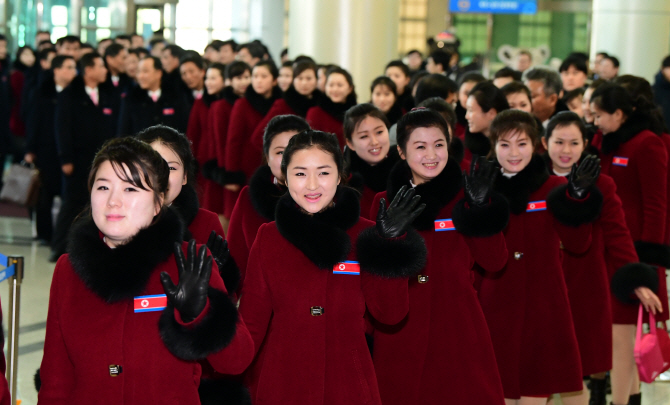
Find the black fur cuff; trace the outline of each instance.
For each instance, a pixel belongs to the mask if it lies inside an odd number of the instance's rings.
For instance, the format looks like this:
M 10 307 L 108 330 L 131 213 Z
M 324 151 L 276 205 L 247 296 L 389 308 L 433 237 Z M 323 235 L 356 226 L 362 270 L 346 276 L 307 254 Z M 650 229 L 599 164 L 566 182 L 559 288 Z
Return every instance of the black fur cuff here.
M 509 204 L 505 198 L 498 193 L 492 193 L 490 202 L 487 206 L 481 207 L 472 207 L 466 208 L 466 202 L 464 198 L 458 201 L 452 211 L 452 218 L 454 226 L 458 232 L 467 237 L 487 237 L 492 236 L 504 230 L 508 223 L 509 217 Z
M 564 225 L 575 227 L 595 221 L 599 216 L 601 212 L 603 201 L 603 195 L 597 187 L 591 187 L 587 199 L 579 201 L 569 198 L 567 191 L 567 185 L 562 185 L 553 189 L 547 196 L 547 207 L 558 221 Z
M 655 292 L 657 292 L 659 284 L 658 274 L 655 268 L 643 263 L 629 263 L 618 269 L 614 274 L 611 281 L 611 290 L 614 296 L 620 301 L 624 303 L 632 304 L 639 303 L 638 299 L 634 295 L 634 290 L 639 287 L 646 287 Z
M 636 241 L 634 243 L 640 262 L 662 266 L 666 268 L 670 268 L 670 247 L 665 245 L 641 241 Z
M 201 172 L 204 178 L 209 179 L 213 179 L 214 174 L 217 168 L 218 168 L 216 159 L 212 159 L 207 161 L 203 163 Z
M 201 405 L 252 405 L 250 394 L 247 389 L 239 382 L 230 378 L 222 379 L 201 379 L 199 389 L 198 388 Z
M 228 255 L 228 256 L 223 266 L 219 267 L 219 273 L 223 281 L 229 295 L 235 294 L 240 282 L 241 277 L 239 268 L 232 256 Z
M 386 278 L 400 278 L 409 277 L 416 274 L 425 266 L 427 251 L 423 238 L 414 230 L 408 230 L 403 238 L 386 239 L 379 236 L 374 225 L 360 233 L 356 243 L 357 256 L 362 271 Z
M 209 304 L 209 310 L 200 321 L 193 325 L 186 326 L 177 322 L 174 315 L 175 308 L 169 301 L 159 320 L 159 330 L 164 344 L 172 354 L 181 359 L 191 361 L 203 359 L 210 355 L 223 349 L 229 344 L 235 335 L 238 316 L 237 308 L 225 293 L 210 287 L 208 292 Z

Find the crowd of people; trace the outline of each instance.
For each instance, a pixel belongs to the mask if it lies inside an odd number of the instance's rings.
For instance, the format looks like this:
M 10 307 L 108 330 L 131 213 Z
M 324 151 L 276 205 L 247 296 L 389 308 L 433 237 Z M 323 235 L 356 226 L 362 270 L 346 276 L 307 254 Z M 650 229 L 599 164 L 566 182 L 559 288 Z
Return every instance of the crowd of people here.
M 610 384 L 613 405 L 641 404 L 640 383 L 633 352 L 639 305 L 665 323 L 669 316 L 665 269 L 670 267 L 670 130 L 670 56 L 663 60 L 654 84 L 634 75 L 620 75 L 618 58 L 600 52 L 591 66 L 587 54 L 574 53 L 565 58 L 557 71 L 533 64 L 531 52 L 520 52 L 516 66 L 504 67 L 487 79 L 475 65 L 460 66 L 458 52 L 409 52 L 404 60 L 389 61 L 367 89 L 356 89 L 351 74 L 340 66 L 282 52 L 279 66 L 261 42 L 212 41 L 201 54 L 155 38 L 146 45 L 140 35 L 122 35 L 91 46 L 70 35 L 51 43 L 49 32 L 38 32 L 34 47 L 20 47 L 11 63 L 0 35 L 0 95 L 3 99 L 2 155 L 36 165 L 42 179 L 34 215 L 38 238 L 51 247 L 50 261 L 57 262 L 51 287 L 43 362 L 37 376 L 40 404 L 81 403 L 278 404 L 417 404 L 432 403 L 541 405 L 559 393 L 564 404 L 603 405 Z M 51 216 L 56 195 L 62 200 L 57 219 Z

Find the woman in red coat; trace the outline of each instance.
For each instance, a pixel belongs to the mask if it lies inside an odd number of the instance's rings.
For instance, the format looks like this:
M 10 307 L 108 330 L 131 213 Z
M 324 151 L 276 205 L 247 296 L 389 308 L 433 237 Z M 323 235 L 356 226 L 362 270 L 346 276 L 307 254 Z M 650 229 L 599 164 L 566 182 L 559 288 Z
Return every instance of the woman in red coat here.
M 505 96 L 492 82 L 487 81 L 475 85 L 469 93 L 466 104 L 466 113 L 465 117 L 468 123 L 468 127 L 463 139 L 465 148 L 464 160 L 468 161 L 472 160 L 473 155 L 486 156 L 489 154 L 491 148 L 490 137 L 490 124 L 499 112 L 509 109 L 509 105 Z
M 209 139 L 213 141 L 211 147 L 216 157 L 216 166 L 211 161 L 203 167 L 203 175 L 217 183 L 222 187 L 224 182 L 222 180 L 225 175 L 226 159 L 225 155 L 228 129 L 232 111 L 234 105 L 239 98 L 243 97 L 251 81 L 251 69 L 246 63 L 239 61 L 235 61 L 226 66 L 225 73 L 226 82 L 230 82 L 230 85 L 225 87 L 222 92 L 222 98 L 212 103 L 208 117 L 210 134 Z M 228 191 L 223 189 L 223 195 L 219 217 L 224 231 L 227 232 L 230 216 L 226 216 L 225 203 L 225 196 Z
M 239 267 L 240 273 L 240 281 L 239 290 L 241 294 L 250 251 L 260 226 L 274 220 L 277 202 L 286 192 L 285 182 L 280 167 L 283 154 L 289 140 L 296 134 L 311 129 L 306 121 L 296 115 L 283 115 L 272 118 L 265 129 L 264 142 L 264 154 L 267 164 L 260 167 L 251 178 L 248 185 L 243 188 L 235 206 L 231 219 L 227 239 L 231 255 Z
M 392 170 L 387 191 L 377 194 L 370 217 L 376 216 L 381 200 L 394 198 L 403 186 L 411 185 L 426 204 L 426 209 L 413 223 L 428 247 L 428 259 L 419 276 L 409 280 L 410 311 L 401 323 L 392 326 L 382 325 L 375 321 L 373 357 L 383 404 L 467 403 L 478 404 L 504 404 L 501 381 L 497 373 L 495 356 L 485 319 L 472 284 L 472 268 L 476 263 L 492 272 L 500 270 L 505 265 L 507 254 L 504 237 L 501 232 L 509 217 L 509 209 L 503 197 L 491 192 L 492 186 L 496 168 L 481 161 L 477 177 L 469 177 L 465 191 L 460 166 L 448 156 L 448 124 L 440 114 L 427 108 L 408 112 L 398 123 L 398 148 L 402 160 Z
M 343 133 L 343 122 L 345 112 L 356 104 L 356 95 L 352 76 L 345 70 L 336 66 L 329 69 L 327 73 L 325 92 L 326 97 L 323 97 L 318 100 L 317 105 L 309 109 L 306 116 L 307 121 L 313 129 L 326 132 L 331 133 L 336 135 L 341 148 L 344 148 L 346 142 Z
M 21 111 L 23 90 L 25 81 L 25 77 L 29 70 L 34 64 L 36 60 L 34 51 L 28 46 L 22 46 L 17 51 L 16 56 L 10 76 L 10 82 L 12 103 L 9 124 L 10 131 L 14 136 L 21 137 L 25 137 L 26 125 L 22 116 Z
M 316 88 L 317 82 L 317 65 L 310 61 L 302 61 L 296 63 L 293 69 L 293 78 L 292 85 L 283 93 L 282 98 L 276 100 L 270 110 L 257 126 L 251 138 L 251 147 L 255 148 L 260 154 L 263 150 L 263 142 L 265 130 L 271 119 L 279 115 L 296 115 L 304 118 L 310 108 L 315 106 L 317 102 L 324 95 Z
M 199 404 L 198 390 L 201 368 L 198 360 L 206 359 L 220 373 L 241 373 L 253 357 L 253 342 L 234 304 L 229 298 L 217 271 L 212 271 L 212 261 L 203 245 L 196 256 L 196 242 L 182 243 L 180 222 L 173 212 L 164 208 L 163 199 L 168 187 L 169 168 L 161 156 L 143 142 L 130 138 L 110 140 L 96 155 L 89 178 L 91 197 L 90 214 L 84 215 L 73 227 L 68 254 L 61 257 L 56 266 L 51 287 L 39 399 L 39 404 L 119 404 L 169 403 L 174 404 Z
M 349 176 L 348 185 L 358 190 L 360 194 L 361 215 L 366 218 L 373 219 L 370 213 L 376 194 L 385 190 L 391 170 L 399 159 L 397 148 L 391 149 L 388 128 L 390 126 L 386 116 L 382 111 L 370 103 L 356 105 L 345 112 L 344 123 L 344 133 L 347 145 L 345 153 L 345 160 Z
M 610 279 L 616 270 L 618 278 L 632 281 L 625 286 L 627 294 L 633 290 L 646 306 L 652 308 L 655 302 L 661 310 L 660 301 L 649 288 L 654 286 L 644 281 L 656 278 L 655 271 L 649 266 L 639 263 L 626 223 L 620 199 L 616 193 L 616 185 L 608 175 L 600 174 L 596 185 L 603 195 L 603 206 L 601 215 L 593 225 L 592 244 L 586 253 L 578 255 L 564 250 L 563 268 L 575 331 L 580 351 L 583 377 L 599 373 L 600 378 L 591 378 L 591 401 L 598 404 L 605 403 L 606 392 L 604 374 L 612 368 L 612 353 L 624 350 L 629 346 L 613 347 L 612 305 L 622 306 L 622 303 L 610 303 Z M 558 176 L 567 176 L 586 150 L 587 142 L 585 125 L 578 115 L 572 112 L 560 112 L 550 120 L 542 140 L 547 156 L 550 169 Z M 622 399 L 622 388 L 618 380 L 621 369 L 613 369 L 612 374 L 612 392 L 615 403 L 626 403 L 630 384 L 625 385 Z M 565 404 L 582 404 L 589 401 L 589 393 L 584 386 L 583 392 L 563 395 L 562 399 Z M 632 351 L 627 355 L 632 357 Z
M 561 242 L 566 250 L 576 253 L 585 253 L 591 244 L 592 222 L 598 217 L 603 197 L 594 185 L 599 171 L 598 159 L 587 158 L 568 178 L 568 182 L 562 177 L 550 176 L 543 159 L 533 153 L 539 135 L 536 121 L 530 114 L 517 110 L 507 110 L 498 114 L 491 124 L 490 133 L 495 155 L 503 175 L 496 180 L 495 189 L 508 199 L 511 213 L 509 223 L 505 229 L 505 236 L 509 257 L 504 269 L 497 273 L 484 272 L 479 286 L 479 297 L 490 330 L 507 404 L 543 404 L 550 395 L 557 392 L 573 392 L 582 390 L 582 371 L 577 340 L 575 335 L 562 268 Z
M 668 155 L 662 136 L 649 130 L 651 119 L 651 106 L 645 98 L 639 97 L 635 103 L 627 91 L 619 85 L 607 84 L 599 87 L 592 93 L 590 106 L 596 124 L 602 132 L 601 152 L 603 172 L 613 178 L 617 188 L 617 193 L 622 202 L 627 225 L 634 243 L 640 262 L 657 265 L 658 296 L 663 306 L 663 311 L 657 319 L 663 321 L 668 320 L 668 302 L 665 273 L 665 268 L 670 267 L 670 255 L 666 238 Z M 637 315 L 637 308 L 632 305 L 613 307 L 614 322 L 627 330 L 620 344 L 632 347 L 634 340 Z M 635 364 L 629 356 L 632 349 L 614 353 L 628 354 L 625 359 L 619 360 L 628 367 L 622 366 L 620 385 L 624 387 L 629 383 L 631 399 L 639 394 L 639 377 L 635 370 Z
M 224 200 L 224 217 L 230 218 L 240 191 L 262 162 L 262 155 L 248 144 L 252 135 L 258 124 L 269 111 L 274 102 L 280 97 L 281 92 L 276 85 L 278 70 L 272 61 L 262 61 L 255 65 L 252 71 L 252 81 L 246 92 L 244 97 L 236 102 L 230 115 L 230 120 L 226 142 L 225 152 L 226 156 L 225 168 L 226 172 Z
M 284 153 L 281 168 L 289 191 L 278 202 L 275 221 L 261 226 L 251 251 L 240 312 L 244 316 L 257 348 L 265 341 L 265 356 L 250 387 L 257 404 L 381 404 L 374 370 L 364 335 L 364 315 L 366 308 L 380 322 L 391 324 L 401 321 L 408 311 L 407 278 L 415 274 L 425 263 L 426 248 L 418 234 L 408 227 L 423 208 L 412 190 L 400 192 L 389 208 L 381 210 L 376 224 L 360 217 L 358 200 L 354 190 L 339 186 L 343 161 L 339 146 L 332 135 L 318 131 L 306 131 L 292 137 Z

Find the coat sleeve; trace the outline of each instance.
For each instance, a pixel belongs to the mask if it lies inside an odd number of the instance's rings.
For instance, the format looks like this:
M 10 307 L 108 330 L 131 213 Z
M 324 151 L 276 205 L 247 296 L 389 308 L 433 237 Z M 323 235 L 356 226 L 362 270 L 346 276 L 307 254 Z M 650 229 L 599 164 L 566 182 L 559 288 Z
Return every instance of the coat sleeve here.
M 250 248 L 247 244 L 244 232 L 245 214 L 245 210 L 243 206 L 248 200 L 248 187 L 245 186 L 237 200 L 230 219 L 227 237 L 228 245 L 231 256 L 238 265 L 240 276 L 238 291 L 242 292 L 243 288 L 249 256 Z
M 248 129 L 246 106 L 247 106 L 246 100 L 240 99 L 235 104 L 232 110 L 227 136 L 226 145 L 226 166 L 227 172 L 239 172 L 240 177 L 229 183 L 242 185 L 246 182 L 246 178 L 242 179 L 244 175 L 242 172 L 245 142 L 249 134 L 247 133 Z
M 192 146 L 192 150 L 198 164 L 201 165 L 205 162 L 204 158 L 201 154 L 202 152 L 200 143 L 203 141 L 202 127 L 200 118 L 198 113 L 200 109 L 198 105 L 201 101 L 196 101 L 191 109 L 187 122 L 186 133 L 187 138 L 191 141 Z
M 611 281 L 610 286 L 615 297 L 623 302 L 638 301 L 634 298 L 634 290 L 639 287 L 646 287 L 656 291 L 658 286 L 658 278 L 656 270 L 644 264 L 638 263 L 638 257 L 629 231 L 627 227 L 621 200 L 616 192 L 616 185 L 612 179 L 601 175 L 599 182 L 604 198 L 602 214 L 599 221 L 602 230 L 605 247 L 605 258 Z
M 240 301 L 240 313 L 246 320 L 247 327 L 250 333 L 254 343 L 255 351 L 258 351 L 265 337 L 273 312 L 272 302 L 270 289 L 265 277 L 264 270 L 262 266 L 261 257 L 263 253 L 263 236 L 264 228 L 268 225 L 264 224 L 259 230 L 255 241 L 251 249 L 245 282 L 244 291 Z
M 132 92 L 122 99 L 121 104 L 119 117 L 118 132 L 118 136 L 125 136 L 134 135 L 132 134 L 131 109 L 132 103 L 129 99 L 131 96 Z
M 43 357 L 40 369 L 41 387 L 38 396 L 38 403 L 43 404 L 68 404 L 71 400 L 70 395 L 74 381 L 74 367 L 70 359 L 62 334 L 59 316 L 59 306 L 60 282 L 66 269 L 66 257 L 62 255 L 56 266 L 50 290 L 44 351 Z
M 59 94 L 55 120 L 56 126 L 56 141 L 61 165 L 74 162 L 74 153 L 72 121 L 72 101 L 69 96 L 68 92 L 63 91 Z
M 41 137 L 42 131 L 42 119 L 40 118 L 41 110 L 41 104 L 33 104 L 26 114 L 27 115 L 26 126 L 26 152 L 35 153 L 39 148 L 40 143 L 42 142 Z
M 241 374 L 253 360 L 254 350 L 253 342 L 244 322 L 238 313 L 236 305 L 229 297 L 215 264 L 213 264 L 210 280 L 207 303 L 205 308 L 197 318 L 190 322 L 184 322 L 179 313 L 170 302 L 162 313 L 159 323 L 159 328 L 163 342 L 173 355 L 184 360 L 191 361 L 206 359 L 217 372 L 225 374 Z
M 662 140 L 658 137 L 654 136 L 642 143 L 638 149 L 637 170 L 637 178 L 640 184 L 642 209 L 642 222 L 640 240 L 634 241 L 640 261 L 652 264 L 670 266 L 670 254 L 665 242 L 665 233 L 667 209 L 668 154 Z
M 271 108 L 268 112 L 258 124 L 251 135 L 250 140 L 250 145 L 249 145 L 255 154 L 263 155 L 263 138 L 265 130 L 267 126 L 271 119 L 278 115 L 277 112 L 278 100 L 276 100 Z
M 213 103 L 209 114 L 211 119 L 210 124 L 210 130 L 212 133 L 212 138 L 214 141 L 214 147 L 218 166 L 224 168 L 226 167 L 226 154 L 225 156 L 227 136 L 230 120 L 231 108 L 226 100 Z

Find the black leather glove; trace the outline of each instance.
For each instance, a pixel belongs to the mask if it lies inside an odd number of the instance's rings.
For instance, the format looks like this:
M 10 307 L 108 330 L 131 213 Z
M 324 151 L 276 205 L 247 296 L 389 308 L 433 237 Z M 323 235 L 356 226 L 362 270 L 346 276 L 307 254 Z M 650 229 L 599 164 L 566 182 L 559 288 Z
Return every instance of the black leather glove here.
M 228 247 L 227 241 L 225 240 L 219 235 L 215 231 L 211 231 L 209 238 L 206 245 L 210 252 L 220 271 L 224 266 L 230 257 L 230 253 Z
M 571 198 L 580 199 L 584 198 L 589 188 L 593 186 L 599 177 L 601 169 L 600 164 L 600 159 L 593 155 L 589 155 L 583 159 L 579 166 L 575 165 L 574 164 L 568 177 L 568 192 Z
M 384 197 L 380 201 L 380 205 L 376 222 L 376 228 L 380 236 L 384 238 L 394 238 L 403 235 L 412 223 L 425 208 L 425 204 L 418 205 L 421 197 L 415 195 L 415 191 L 412 187 L 407 191 L 407 186 L 403 186 L 398 192 L 387 210 Z
M 493 163 L 488 161 L 483 157 L 473 156 L 469 174 L 464 173 L 464 192 L 467 203 L 471 207 L 482 207 L 488 205 L 491 192 L 493 188 L 496 177 L 499 173 L 498 169 Z M 476 165 L 479 160 L 479 166 Z
M 168 299 L 179 312 L 183 321 L 189 322 L 197 318 L 206 306 L 208 289 L 212 266 L 212 256 L 206 256 L 207 248 L 202 246 L 196 256 L 196 244 L 195 240 L 191 240 L 188 245 L 187 256 L 185 260 L 180 243 L 175 243 L 175 260 L 177 264 L 179 276 L 178 286 L 175 286 L 168 273 L 162 272 L 160 277 L 165 292 Z

